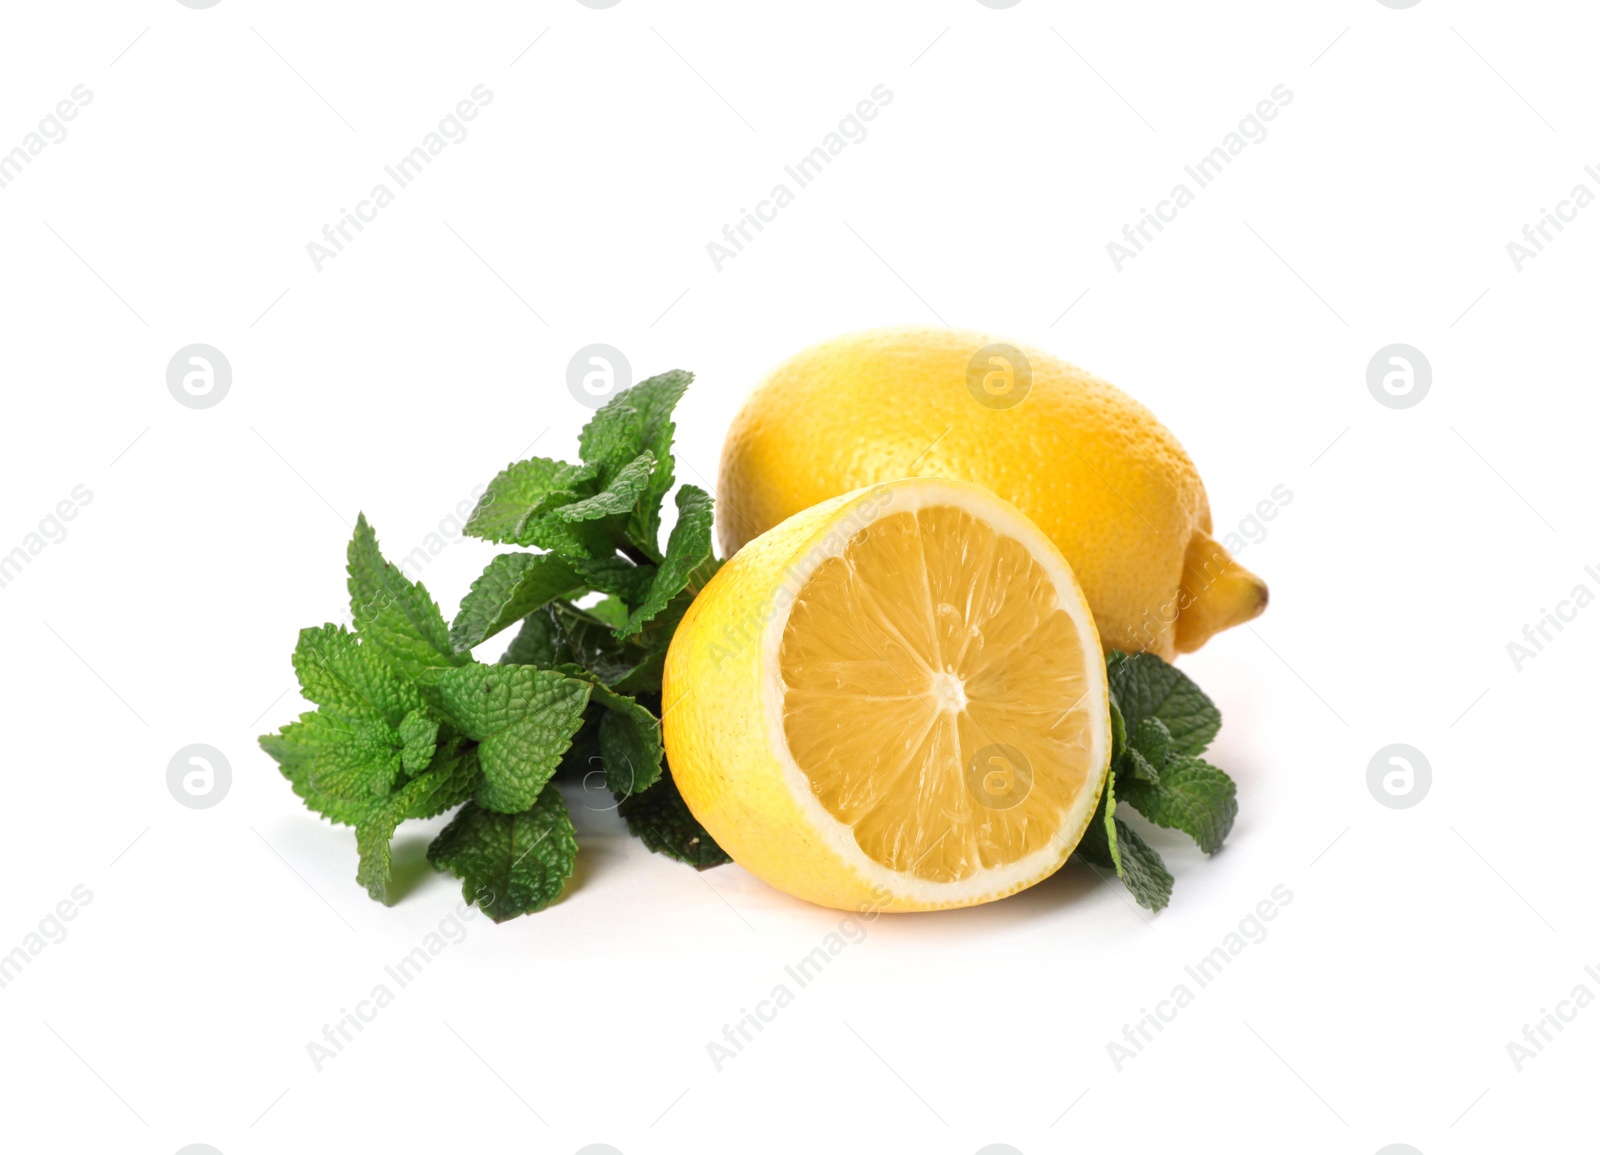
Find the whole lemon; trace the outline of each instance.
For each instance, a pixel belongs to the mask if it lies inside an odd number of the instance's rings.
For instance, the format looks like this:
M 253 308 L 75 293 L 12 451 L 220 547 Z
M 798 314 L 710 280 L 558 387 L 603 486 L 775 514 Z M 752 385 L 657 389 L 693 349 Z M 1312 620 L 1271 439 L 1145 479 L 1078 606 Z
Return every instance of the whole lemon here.
M 1256 617 L 1268 602 L 1266 584 L 1238 564 L 1214 538 L 1207 496 L 1195 466 L 1174 436 L 1145 408 L 1115 387 L 1040 350 L 979 333 L 928 327 L 906 327 L 851 334 L 811 347 L 780 366 L 752 394 L 731 426 L 723 451 L 718 489 L 718 539 L 727 554 L 803 509 L 861 487 L 918 475 L 978 483 L 1017 507 L 1038 525 L 1069 561 L 1086 595 L 1105 648 L 1152 651 L 1165 659 L 1196 649 L 1216 632 Z

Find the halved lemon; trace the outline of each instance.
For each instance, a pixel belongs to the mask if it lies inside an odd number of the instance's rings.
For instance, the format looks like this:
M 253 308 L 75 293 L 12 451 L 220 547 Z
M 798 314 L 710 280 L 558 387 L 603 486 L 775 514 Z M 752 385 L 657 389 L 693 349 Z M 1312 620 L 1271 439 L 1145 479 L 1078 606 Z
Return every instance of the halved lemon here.
M 1074 849 L 1096 808 L 1110 753 L 1108 694 L 1102 652 L 1090 610 L 1068 564 L 1050 540 L 1015 508 L 975 485 L 920 477 L 859 490 L 799 513 L 746 545 L 701 591 L 673 637 L 663 676 L 663 727 L 670 769 L 690 810 L 735 861 L 780 890 L 823 905 L 852 910 L 924 910 L 973 905 L 1012 894 L 1054 873 Z

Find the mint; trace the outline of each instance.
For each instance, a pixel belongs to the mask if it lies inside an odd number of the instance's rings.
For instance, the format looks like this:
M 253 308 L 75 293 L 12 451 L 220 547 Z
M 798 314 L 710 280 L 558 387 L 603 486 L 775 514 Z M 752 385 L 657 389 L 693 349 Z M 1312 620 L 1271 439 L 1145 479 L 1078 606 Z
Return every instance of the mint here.
M 1230 830 L 1237 812 L 1235 784 L 1227 774 L 1198 758 L 1179 756 L 1166 763 L 1154 785 L 1141 779 L 1124 782 L 1122 789 L 1127 802 L 1156 825 L 1181 831 L 1189 835 L 1206 854 L 1213 854 L 1219 849 Z
M 1209 698 L 1183 673 L 1151 653 L 1126 654 L 1112 650 L 1106 657 L 1111 699 L 1112 755 L 1100 807 L 1079 845 L 1078 853 L 1095 865 L 1113 869 L 1141 904 L 1154 912 L 1166 907 L 1174 881 L 1159 855 L 1118 811 L 1118 802 L 1158 826 L 1188 834 L 1206 854 L 1216 853 L 1230 831 L 1237 811 L 1236 789 L 1231 777 L 1199 757 L 1220 728 L 1220 714 Z
M 580 456 L 585 463 L 595 468 L 608 483 L 643 453 L 651 453 L 655 463 L 641 502 L 629 516 L 627 536 L 652 560 L 658 560 L 657 540 L 660 526 L 660 504 L 673 485 L 674 463 L 671 451 L 675 428 L 670 416 L 694 377 L 685 371 L 672 371 L 641 382 L 609 401 L 593 418 L 580 436 Z
M 532 546 L 590 557 L 591 541 L 558 515 L 558 510 L 595 495 L 597 470 L 591 466 L 575 466 L 542 458 L 532 458 L 510 465 L 491 481 L 466 524 L 465 533 L 499 543 Z
M 497 556 L 474 583 L 463 601 L 449 632 L 450 642 L 456 651 L 466 652 L 560 596 L 581 588 L 584 583 L 570 561 L 554 554 L 509 553 Z
M 1128 724 L 1131 742 L 1141 720 L 1148 718 L 1160 720 L 1166 728 L 1178 753 L 1198 755 L 1207 747 L 1220 728 L 1220 713 L 1208 697 L 1189 679 L 1176 668 L 1151 653 L 1126 654 L 1111 650 L 1107 656 L 1107 671 L 1111 689 Z
M 497 923 L 519 915 L 544 909 L 558 898 L 573 870 L 578 850 L 574 828 L 559 792 L 549 787 L 528 810 L 517 814 L 496 813 L 470 801 L 451 821 L 429 848 L 428 858 L 437 867 L 463 880 L 463 897 L 483 909 Z
M 362 513 L 347 552 L 348 588 L 354 625 L 364 643 L 404 678 L 415 679 L 425 672 L 460 664 L 439 609 L 423 586 L 408 579 L 399 568 L 382 558 L 373 530 Z
M 654 578 L 637 608 L 633 610 L 621 634 L 636 633 L 651 619 L 666 609 L 673 598 L 687 587 L 696 570 L 706 564 L 711 557 L 711 535 L 713 519 L 713 501 L 702 489 L 686 484 L 677 493 L 678 520 L 669 536 L 666 553 L 657 570 Z
M 482 807 L 512 815 L 531 807 L 549 781 L 578 728 L 590 695 L 590 684 L 556 672 L 524 666 L 485 666 L 477 664 L 445 672 L 433 686 L 439 706 L 465 736 L 476 741 L 483 775 L 475 798 Z
M 437 746 L 439 723 L 422 710 L 414 710 L 407 714 L 398 729 L 398 735 L 402 741 L 401 756 L 402 769 L 410 773 L 416 773 L 426 768 L 433 759 Z
M 1117 868 L 1119 876 L 1139 904 L 1156 913 L 1168 906 L 1174 881 L 1173 876 L 1165 867 L 1160 857 L 1129 824 L 1119 819 L 1114 819 L 1116 831 Z
M 625 820 L 631 832 L 643 840 L 651 850 L 679 860 L 702 870 L 733 861 L 704 829 L 689 810 L 670 775 L 664 772 L 659 781 L 644 792 L 619 798 L 618 812 Z
M 465 527 L 471 536 L 522 548 L 492 557 L 449 624 L 426 589 L 383 556 L 371 525 L 361 516 L 346 554 L 353 632 L 333 624 L 303 631 L 293 659 L 304 696 L 317 708 L 260 741 L 297 794 L 315 813 L 356 830 L 359 881 L 377 901 L 390 900 L 391 842 L 400 823 L 463 807 L 429 850 L 434 863 L 464 878 L 467 896 L 499 919 L 544 908 L 558 896 L 572 870 L 576 841 L 554 779 L 580 778 L 599 767 L 631 830 L 653 850 L 705 867 L 728 860 L 693 819 L 667 775 L 659 718 L 662 670 L 670 638 L 697 591 L 714 572 L 711 497 L 692 485 L 677 491 L 677 520 L 663 548 L 660 507 L 674 486 L 672 411 L 693 378 L 675 371 L 642 382 L 598 411 L 580 436 L 580 465 L 536 457 L 510 464 L 490 481 Z M 474 662 L 471 651 L 512 626 L 518 629 L 496 665 Z
M 590 701 L 602 711 L 598 721 L 598 748 L 605 774 L 607 788 L 624 797 L 646 790 L 660 778 L 664 757 L 660 722 L 653 713 L 633 697 L 618 693 L 579 667 L 565 667 L 563 671 L 574 677 L 589 680 L 591 687 Z

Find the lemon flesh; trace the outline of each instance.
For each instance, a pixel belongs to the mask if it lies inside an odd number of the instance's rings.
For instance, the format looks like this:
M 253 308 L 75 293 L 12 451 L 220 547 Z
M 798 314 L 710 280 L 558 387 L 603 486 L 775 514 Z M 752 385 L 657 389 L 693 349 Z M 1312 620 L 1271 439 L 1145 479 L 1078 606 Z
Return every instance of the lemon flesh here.
M 1098 801 L 1109 752 L 1108 699 L 1101 653 L 1091 614 L 1066 562 L 1043 534 L 1014 509 L 974 485 L 916 478 L 860 491 L 803 512 L 747 546 L 706 586 L 675 635 L 666 666 L 664 730 L 673 773 L 690 809 L 737 862 L 779 888 L 812 901 L 848 909 L 924 909 L 968 905 L 1010 894 L 1053 873 L 1073 850 Z
M 1045 846 L 1066 803 L 1083 791 L 1093 739 L 1087 708 L 1087 664 L 1077 628 L 1058 602 L 1049 577 L 1021 544 L 959 508 L 932 506 L 883 518 L 855 536 L 842 554 L 825 562 L 807 582 L 787 622 L 780 653 L 785 734 L 791 754 L 826 811 L 851 829 L 862 852 L 888 868 L 939 881 L 965 879 L 981 868 L 1008 865 Z

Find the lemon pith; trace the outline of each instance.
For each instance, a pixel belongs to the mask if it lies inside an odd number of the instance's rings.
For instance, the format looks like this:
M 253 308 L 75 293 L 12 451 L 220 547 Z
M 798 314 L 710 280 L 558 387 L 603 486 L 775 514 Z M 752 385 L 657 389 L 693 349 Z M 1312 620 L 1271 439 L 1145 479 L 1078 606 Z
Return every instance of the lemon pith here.
M 853 489 L 914 475 L 976 482 L 1016 506 L 1066 555 L 1093 609 L 1102 640 L 1110 648 L 1153 651 L 1166 659 L 1197 648 L 1216 632 L 1255 617 L 1266 606 L 1267 588 L 1212 537 L 1211 510 L 1196 468 L 1174 436 L 1144 407 L 1113 386 L 1039 349 L 1003 344 L 990 335 L 938 328 L 911 327 L 852 334 L 807 349 L 780 366 L 753 392 L 729 429 L 718 486 L 718 535 L 726 554 L 800 510 Z M 996 348 L 1026 363 L 1027 390 L 1016 404 L 1000 404 L 972 388 L 971 365 Z
M 674 637 L 664 673 L 664 731 L 674 778 L 695 816 L 738 863 L 790 894 L 843 909 L 915 910 L 967 905 L 1010 894 L 1055 872 L 1076 844 L 1097 803 L 1110 746 L 1105 674 L 1091 616 L 1066 562 L 1043 535 L 1013 509 L 973 485 L 914 479 L 847 495 L 801 513 L 749 545 L 702 590 Z

